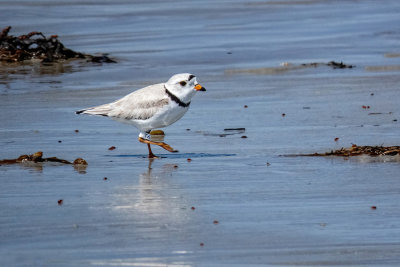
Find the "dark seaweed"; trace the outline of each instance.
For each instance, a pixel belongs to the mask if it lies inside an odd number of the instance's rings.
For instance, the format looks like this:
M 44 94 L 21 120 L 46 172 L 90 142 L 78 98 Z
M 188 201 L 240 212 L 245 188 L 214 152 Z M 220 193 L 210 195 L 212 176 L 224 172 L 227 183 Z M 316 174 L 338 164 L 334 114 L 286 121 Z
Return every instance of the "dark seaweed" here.
M 86 59 L 91 62 L 98 63 L 117 63 L 105 55 L 99 56 L 94 56 L 74 51 L 65 47 L 58 39 L 58 35 L 52 35 L 48 38 L 41 33 L 36 31 L 23 35 L 18 36 L 18 37 L 8 34 L 11 29 L 11 25 L 2 30 L 0 37 L 0 61 L 7 62 L 20 62 L 26 60 L 38 59 L 42 62 L 55 62 L 70 59 Z

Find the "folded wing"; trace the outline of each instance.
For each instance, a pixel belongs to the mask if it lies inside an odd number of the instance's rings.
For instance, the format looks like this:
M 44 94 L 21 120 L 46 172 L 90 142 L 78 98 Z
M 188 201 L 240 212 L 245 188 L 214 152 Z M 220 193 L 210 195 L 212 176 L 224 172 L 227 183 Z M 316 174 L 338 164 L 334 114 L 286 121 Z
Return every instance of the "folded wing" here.
M 156 114 L 162 108 L 170 102 L 165 92 L 164 84 L 156 84 L 141 89 L 129 94 L 122 98 L 111 103 L 89 108 L 77 111 L 76 114 L 86 114 L 104 116 L 113 117 L 111 118 L 126 120 L 145 120 L 150 118 Z

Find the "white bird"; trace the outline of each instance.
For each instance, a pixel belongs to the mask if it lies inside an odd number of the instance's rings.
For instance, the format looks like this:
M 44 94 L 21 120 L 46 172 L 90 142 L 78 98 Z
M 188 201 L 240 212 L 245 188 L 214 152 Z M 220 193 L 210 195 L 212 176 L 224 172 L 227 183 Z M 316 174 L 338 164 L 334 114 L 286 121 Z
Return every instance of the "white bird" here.
M 138 141 L 148 144 L 149 158 L 154 158 L 156 157 L 151 150 L 150 144 L 157 145 L 171 152 L 178 152 L 164 142 L 159 142 L 151 141 L 151 130 L 168 126 L 177 121 L 188 111 L 191 99 L 197 91 L 206 91 L 206 89 L 198 83 L 195 76 L 189 73 L 174 74 L 166 83 L 161 83 L 148 86 L 133 92 L 111 103 L 76 111 L 76 114 L 85 114 L 106 116 L 121 122 L 133 125 L 140 130 Z

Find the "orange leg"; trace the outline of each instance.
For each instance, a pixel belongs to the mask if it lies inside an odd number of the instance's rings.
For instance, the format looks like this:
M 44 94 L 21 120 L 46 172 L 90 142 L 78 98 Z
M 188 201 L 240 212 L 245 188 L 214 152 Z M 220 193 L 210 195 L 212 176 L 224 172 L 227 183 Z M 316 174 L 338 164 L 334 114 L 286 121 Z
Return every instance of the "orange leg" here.
M 149 158 L 152 158 L 156 156 L 152 153 L 150 146 L 150 144 L 157 145 L 161 147 L 170 152 L 178 152 L 178 151 L 173 149 L 172 147 L 167 144 L 163 142 L 156 142 L 144 139 L 145 138 L 140 137 L 138 138 L 139 142 L 148 144 L 149 154 Z
M 159 158 L 153 154 L 149 143 L 147 144 L 149 152 L 148 158 L 150 159 L 157 158 Z

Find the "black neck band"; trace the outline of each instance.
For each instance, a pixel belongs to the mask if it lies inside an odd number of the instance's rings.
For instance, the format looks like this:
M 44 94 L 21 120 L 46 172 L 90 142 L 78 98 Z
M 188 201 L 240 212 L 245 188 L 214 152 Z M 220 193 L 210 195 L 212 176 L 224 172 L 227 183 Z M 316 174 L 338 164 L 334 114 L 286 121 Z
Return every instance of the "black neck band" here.
M 179 106 L 184 107 L 189 107 L 190 103 L 191 103 L 190 101 L 187 103 L 182 102 L 178 97 L 173 94 L 164 86 L 165 87 L 165 91 L 172 101 L 176 102 Z

